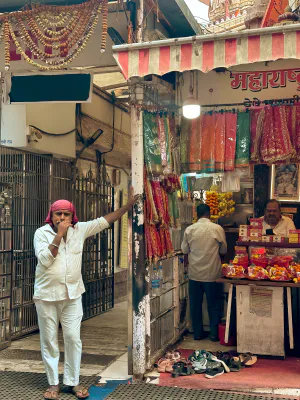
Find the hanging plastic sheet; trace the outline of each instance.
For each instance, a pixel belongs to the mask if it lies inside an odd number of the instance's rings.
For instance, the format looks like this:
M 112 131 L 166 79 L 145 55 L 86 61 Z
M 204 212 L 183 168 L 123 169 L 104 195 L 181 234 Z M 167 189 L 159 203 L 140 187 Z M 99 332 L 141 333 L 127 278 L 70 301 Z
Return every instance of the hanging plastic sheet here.
M 235 166 L 235 162 L 236 140 L 237 117 L 237 114 L 233 112 L 226 112 L 225 117 L 225 127 L 226 131 L 225 142 L 225 171 L 233 171 Z
M 211 173 L 215 172 L 215 121 L 216 113 L 209 113 L 207 114 L 202 114 L 200 118 L 201 124 L 201 131 L 200 129 L 201 137 L 201 173 Z
M 162 166 L 161 155 L 160 144 L 158 136 L 158 130 L 157 125 L 156 116 L 147 112 L 143 112 L 144 148 L 144 154 L 146 166 L 149 173 L 156 174 L 162 174 Z
M 242 175 L 242 170 L 237 169 L 233 170 L 235 171 L 225 172 L 223 177 L 222 180 L 222 191 L 223 193 L 234 192 L 240 192 L 240 179 Z
M 225 113 L 221 112 L 220 113 L 216 113 L 215 118 L 215 172 L 224 172 L 225 164 L 225 140 L 226 138 L 225 133 L 226 135 L 225 128 Z
M 193 189 L 194 191 L 207 190 L 205 191 L 210 190 L 211 187 L 213 183 L 213 178 L 211 177 L 203 177 L 205 178 L 200 178 L 196 179 Z
M 284 106 L 274 106 L 276 107 L 267 106 L 262 111 L 264 114 L 264 122 L 261 126 L 262 132 L 260 133 L 261 139 L 261 150 L 260 150 L 262 161 L 268 163 L 273 163 L 291 159 L 295 155 L 295 151 L 292 145 L 288 129 L 287 122 L 286 111 Z
M 189 143 L 191 131 L 191 120 L 190 120 L 183 117 L 181 119 L 181 126 L 180 141 L 180 145 L 181 167 L 181 171 L 182 173 L 189 172 Z
M 236 143 L 236 147 L 235 166 L 238 168 L 242 167 L 249 166 L 250 158 L 250 112 L 239 112 L 237 118 L 237 126 Z

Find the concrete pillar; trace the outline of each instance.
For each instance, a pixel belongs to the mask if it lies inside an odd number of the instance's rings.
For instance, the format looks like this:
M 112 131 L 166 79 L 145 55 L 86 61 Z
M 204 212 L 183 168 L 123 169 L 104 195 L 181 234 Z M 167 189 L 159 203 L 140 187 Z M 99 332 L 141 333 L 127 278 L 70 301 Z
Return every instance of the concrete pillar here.
M 143 197 L 144 189 L 144 155 L 143 132 L 143 113 L 136 107 L 132 105 L 131 110 L 132 159 L 132 184 L 136 194 L 140 194 L 141 198 L 134 208 L 132 218 L 132 337 L 132 358 L 133 374 L 136 379 L 142 379 L 147 368 L 150 358 L 150 301 L 148 268 L 146 268 L 144 218 L 144 201 Z M 141 102 L 143 95 L 143 87 L 138 83 L 133 87 L 134 93 L 135 103 Z

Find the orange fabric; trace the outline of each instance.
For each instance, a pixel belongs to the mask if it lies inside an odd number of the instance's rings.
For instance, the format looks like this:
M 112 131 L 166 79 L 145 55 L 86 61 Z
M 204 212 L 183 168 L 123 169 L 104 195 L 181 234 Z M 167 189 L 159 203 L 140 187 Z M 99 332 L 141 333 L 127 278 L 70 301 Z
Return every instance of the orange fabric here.
M 226 139 L 225 132 L 225 113 L 217 113 L 215 117 L 215 172 L 222 172 L 224 171 L 225 163 L 225 137 Z
M 191 132 L 189 143 L 189 171 L 194 172 L 201 171 L 201 156 L 200 123 L 200 118 L 196 118 L 191 121 L 191 128 L 190 132 Z
M 237 119 L 237 114 L 232 112 L 227 112 L 225 115 L 225 127 L 226 131 L 225 138 L 225 171 L 233 171 L 235 167 L 235 163 L 236 141 Z

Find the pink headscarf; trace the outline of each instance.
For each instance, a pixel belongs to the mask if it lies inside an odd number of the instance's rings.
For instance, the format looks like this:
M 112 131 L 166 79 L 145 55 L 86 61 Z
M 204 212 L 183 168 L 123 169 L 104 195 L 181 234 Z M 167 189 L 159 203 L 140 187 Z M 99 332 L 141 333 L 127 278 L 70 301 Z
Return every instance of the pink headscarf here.
M 63 210 L 67 210 L 71 212 L 72 212 L 73 216 L 72 219 L 72 223 L 73 225 L 77 223 L 78 222 L 78 218 L 76 214 L 76 209 L 74 205 L 70 201 L 66 200 L 58 200 L 51 205 L 48 215 L 45 221 L 45 223 L 47 223 L 51 225 L 52 226 L 53 225 L 52 220 L 52 213 L 56 211 Z

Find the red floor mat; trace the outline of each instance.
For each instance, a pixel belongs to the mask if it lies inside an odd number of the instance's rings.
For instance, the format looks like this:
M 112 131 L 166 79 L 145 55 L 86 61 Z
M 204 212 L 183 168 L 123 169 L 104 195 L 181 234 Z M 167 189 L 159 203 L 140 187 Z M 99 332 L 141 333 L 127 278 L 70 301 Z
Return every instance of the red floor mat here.
M 175 386 L 183 388 L 197 389 L 218 389 L 225 390 L 257 388 L 288 388 L 295 389 L 299 388 L 300 366 L 300 360 L 293 357 L 289 357 L 284 360 L 259 359 L 253 367 L 245 368 L 238 372 L 225 373 L 221 376 L 214 379 L 208 379 L 203 375 L 195 375 L 184 377 L 172 378 L 170 374 L 164 373 L 160 374 L 160 386 Z M 194 350 L 180 350 L 183 357 L 188 357 Z

